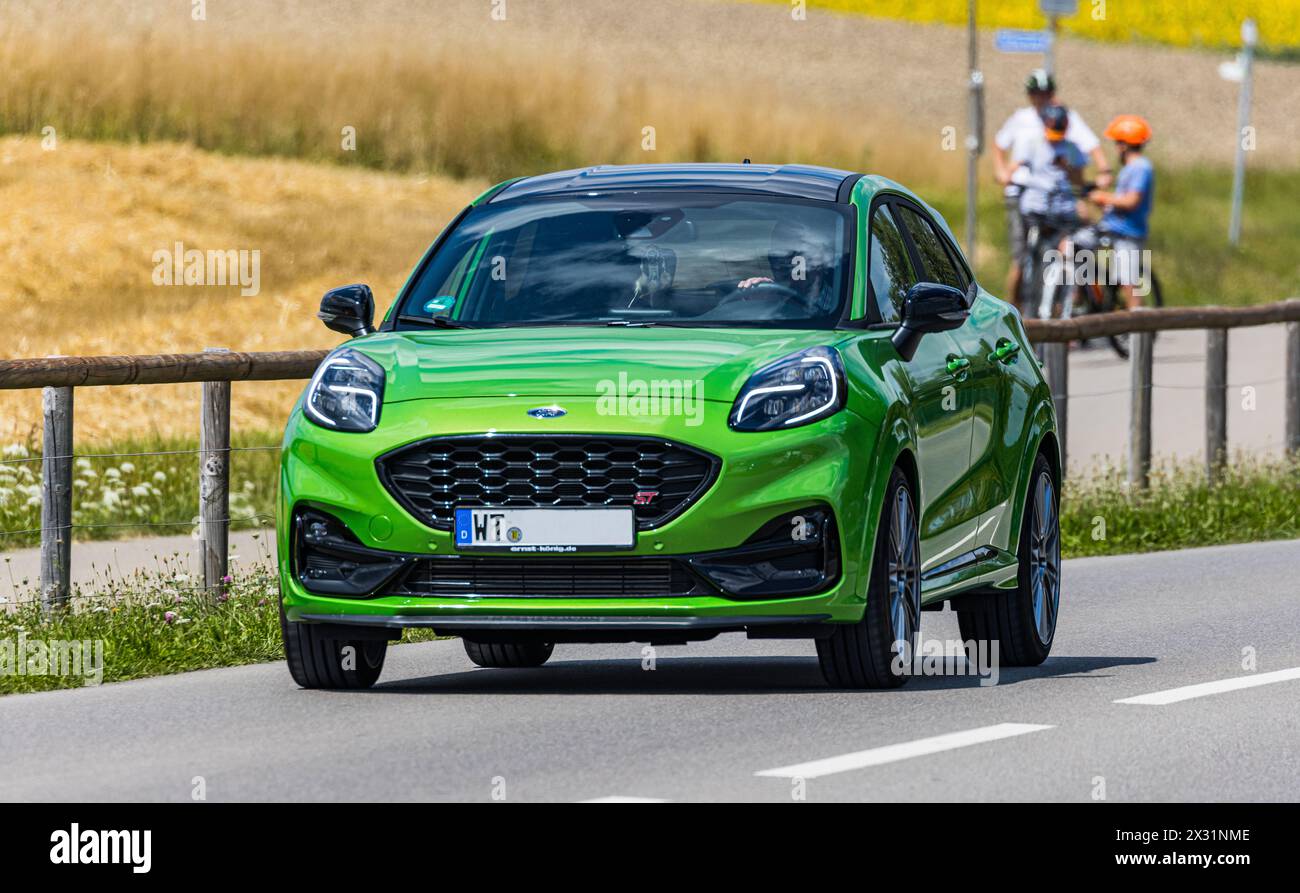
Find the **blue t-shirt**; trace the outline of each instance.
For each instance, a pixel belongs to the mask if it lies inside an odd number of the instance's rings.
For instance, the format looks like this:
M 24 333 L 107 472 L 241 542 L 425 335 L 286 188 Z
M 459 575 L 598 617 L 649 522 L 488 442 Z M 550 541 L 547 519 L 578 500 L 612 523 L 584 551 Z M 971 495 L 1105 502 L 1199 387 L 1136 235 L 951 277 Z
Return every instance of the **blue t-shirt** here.
M 1153 204 L 1154 182 L 1154 170 L 1149 160 L 1142 156 L 1137 156 L 1124 165 L 1119 173 L 1115 193 L 1122 194 L 1137 192 L 1142 196 L 1134 210 L 1124 211 L 1109 207 L 1101 219 L 1101 227 L 1104 231 L 1135 239 L 1146 239 L 1149 229 L 1149 217 Z

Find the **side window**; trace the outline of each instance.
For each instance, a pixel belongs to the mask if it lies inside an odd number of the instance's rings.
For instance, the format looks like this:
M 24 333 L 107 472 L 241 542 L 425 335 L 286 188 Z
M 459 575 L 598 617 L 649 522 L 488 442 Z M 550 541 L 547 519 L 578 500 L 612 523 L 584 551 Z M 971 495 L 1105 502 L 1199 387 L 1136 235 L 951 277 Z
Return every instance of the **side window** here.
M 909 207 L 901 207 L 900 211 L 905 224 L 915 244 L 926 271 L 925 276 L 927 280 L 965 290 L 969 284 L 964 271 L 953 259 L 945 242 L 931 222 Z
M 882 322 L 898 322 L 901 318 L 904 300 L 908 289 L 917 281 L 904 240 L 889 206 L 881 203 L 873 212 L 871 220 L 869 272 L 872 291 Z

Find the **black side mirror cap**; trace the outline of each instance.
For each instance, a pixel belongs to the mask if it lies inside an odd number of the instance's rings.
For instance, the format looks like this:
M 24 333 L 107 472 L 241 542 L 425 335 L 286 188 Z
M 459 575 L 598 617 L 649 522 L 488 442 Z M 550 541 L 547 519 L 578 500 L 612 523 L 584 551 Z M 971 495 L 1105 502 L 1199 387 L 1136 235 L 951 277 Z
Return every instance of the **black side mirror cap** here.
M 318 316 L 329 329 L 354 337 L 369 334 L 374 331 L 374 299 L 370 288 L 364 284 L 356 284 L 333 289 L 327 292 L 322 299 Z
M 912 286 L 906 295 L 902 323 L 890 339 L 900 355 L 906 362 L 911 360 L 923 335 L 956 329 L 962 325 L 970 314 L 965 293 L 957 288 L 937 283 L 923 282 Z

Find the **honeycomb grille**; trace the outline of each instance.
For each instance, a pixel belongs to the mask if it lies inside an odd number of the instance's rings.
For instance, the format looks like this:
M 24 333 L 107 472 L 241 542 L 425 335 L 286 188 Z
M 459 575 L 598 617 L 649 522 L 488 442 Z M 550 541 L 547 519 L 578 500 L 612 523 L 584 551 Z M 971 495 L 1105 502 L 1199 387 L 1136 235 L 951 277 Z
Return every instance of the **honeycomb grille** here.
M 414 516 L 438 530 L 451 530 L 455 507 L 632 507 L 639 530 L 657 527 L 680 513 L 710 487 L 717 475 L 719 461 L 710 454 L 663 439 L 616 436 L 563 435 L 547 437 L 525 435 L 439 437 L 412 444 L 378 458 L 379 476 L 390 493 Z

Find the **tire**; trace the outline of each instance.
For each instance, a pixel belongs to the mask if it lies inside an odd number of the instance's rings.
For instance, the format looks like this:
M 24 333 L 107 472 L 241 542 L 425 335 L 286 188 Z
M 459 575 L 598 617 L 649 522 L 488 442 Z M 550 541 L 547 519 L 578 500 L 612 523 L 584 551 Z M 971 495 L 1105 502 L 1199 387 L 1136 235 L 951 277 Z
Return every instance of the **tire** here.
M 280 614 L 282 636 L 290 674 L 297 684 L 306 689 L 367 689 L 374 685 L 383 670 L 388 642 L 384 640 L 330 638 L 321 634 L 320 627 L 307 623 L 288 621 L 281 605 Z
M 530 668 L 543 666 L 552 654 L 554 643 L 526 642 L 502 643 L 481 643 L 464 638 L 463 643 L 470 660 L 478 666 L 488 668 Z
M 827 682 L 833 687 L 882 689 L 899 687 L 907 681 L 919 641 L 920 588 L 919 521 L 911 489 L 902 471 L 896 467 L 890 478 L 878 527 L 863 619 L 855 624 L 839 624 L 831 637 L 817 640 L 817 652 L 822 672 Z M 904 643 L 908 667 L 895 660 Z
M 1002 666 L 1037 666 L 1048 657 L 1053 643 L 1059 609 L 1060 585 L 1060 537 L 1058 488 L 1046 458 L 1040 453 L 1034 461 L 1018 547 L 1019 567 L 1016 589 L 991 595 L 969 596 L 957 603 L 960 634 L 968 646 L 991 648 L 993 642 L 998 642 L 998 660 Z M 976 656 L 968 654 L 968 661 Z

